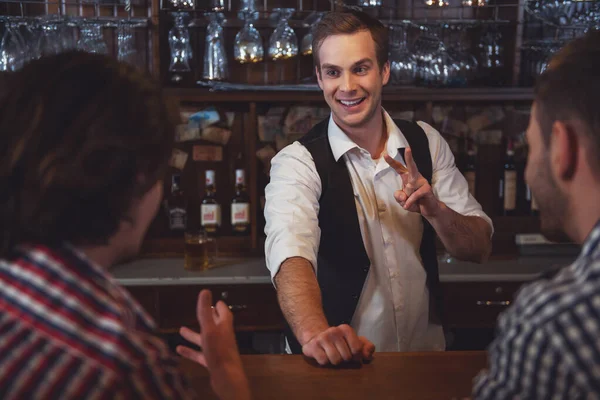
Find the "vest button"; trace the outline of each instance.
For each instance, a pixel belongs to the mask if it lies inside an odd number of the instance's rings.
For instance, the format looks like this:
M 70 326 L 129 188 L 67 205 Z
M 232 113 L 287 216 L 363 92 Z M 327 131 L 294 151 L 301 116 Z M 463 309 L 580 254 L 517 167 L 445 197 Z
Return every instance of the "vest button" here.
M 353 295 L 352 297 L 354 300 L 358 300 L 359 296 L 360 295 L 355 295 L 357 294 Z
M 367 266 L 363 268 L 363 271 L 366 273 L 368 273 L 369 269 L 369 267 Z

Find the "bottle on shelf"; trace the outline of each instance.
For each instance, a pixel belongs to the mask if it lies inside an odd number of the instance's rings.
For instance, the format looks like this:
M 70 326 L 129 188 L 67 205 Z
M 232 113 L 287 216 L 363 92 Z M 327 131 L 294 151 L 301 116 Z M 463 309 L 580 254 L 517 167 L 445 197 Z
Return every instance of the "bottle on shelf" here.
M 219 234 L 221 223 L 221 208 L 219 203 L 216 198 L 215 170 L 205 170 L 205 194 L 201 202 L 201 208 L 200 212 L 201 218 L 201 226 L 209 236 L 215 236 Z
M 526 188 L 527 192 L 526 194 L 527 202 L 529 205 L 529 214 L 533 216 L 538 216 L 539 214 L 539 210 L 537 202 L 531 190 L 529 185 L 527 185 Z
M 476 182 L 476 163 L 477 153 L 473 145 L 469 142 L 469 148 L 467 152 L 467 157 L 464 171 L 464 175 L 466 179 L 468 184 L 469 192 L 475 198 Z
M 503 173 L 499 183 L 499 193 L 501 208 L 500 215 L 512 216 L 516 214 L 517 184 L 517 172 L 514 158 L 513 143 L 509 138 L 503 170 Z
M 250 209 L 249 198 L 246 191 L 245 172 L 243 169 L 236 169 L 235 174 L 235 193 L 231 202 L 231 220 L 232 230 L 234 235 L 248 235 L 250 232 Z
M 181 174 L 173 174 L 171 178 L 171 192 L 167 201 L 169 221 L 169 230 L 176 232 L 185 230 L 187 226 L 187 202 L 182 189 L 181 188 Z

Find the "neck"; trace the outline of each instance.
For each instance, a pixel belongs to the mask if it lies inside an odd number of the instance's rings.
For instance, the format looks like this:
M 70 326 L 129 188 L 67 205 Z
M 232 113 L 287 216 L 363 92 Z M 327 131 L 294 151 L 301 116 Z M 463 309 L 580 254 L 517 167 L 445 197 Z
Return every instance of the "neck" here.
M 109 268 L 116 263 L 118 259 L 117 255 L 113 249 L 108 245 L 104 246 L 79 246 L 78 249 L 84 253 L 93 263 L 100 266 L 105 269 Z
M 368 151 L 373 159 L 378 159 L 383 151 L 384 150 L 387 137 L 383 115 L 383 111 L 380 106 L 371 119 L 363 125 L 359 127 L 349 127 L 339 122 L 334 113 L 333 118 L 336 123 L 349 138 L 362 148 Z
M 600 219 L 600 204 L 597 199 L 600 198 L 600 188 L 597 182 L 593 182 L 588 185 L 583 186 L 582 189 L 574 191 L 576 199 L 571 199 L 570 204 L 571 204 L 566 232 L 576 243 L 583 244 L 590 233 Z

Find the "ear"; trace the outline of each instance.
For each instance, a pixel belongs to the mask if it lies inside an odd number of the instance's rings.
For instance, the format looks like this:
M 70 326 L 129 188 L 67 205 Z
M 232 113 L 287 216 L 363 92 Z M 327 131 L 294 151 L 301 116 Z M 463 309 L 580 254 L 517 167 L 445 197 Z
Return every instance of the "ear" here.
M 550 166 L 556 182 L 561 182 L 570 181 L 573 177 L 576 171 L 577 163 L 579 155 L 578 137 L 575 131 L 571 125 L 562 121 L 555 121 L 552 127 L 552 130 L 549 147 L 550 155 Z
M 382 81 L 383 85 L 386 85 L 388 83 L 390 75 L 390 64 L 389 60 L 383 65 L 382 72 Z
M 317 66 L 315 66 L 315 73 L 317 77 L 317 81 L 319 86 L 322 91 L 323 89 L 322 77 L 321 75 L 320 68 Z

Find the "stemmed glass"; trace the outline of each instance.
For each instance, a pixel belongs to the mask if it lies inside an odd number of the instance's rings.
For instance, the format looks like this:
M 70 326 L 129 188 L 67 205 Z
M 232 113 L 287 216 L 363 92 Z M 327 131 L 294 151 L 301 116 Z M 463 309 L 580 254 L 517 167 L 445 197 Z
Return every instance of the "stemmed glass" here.
M 237 34 L 235 38 L 234 53 L 234 59 L 242 64 L 247 63 L 255 63 L 263 61 L 264 57 L 264 52 L 262 38 L 260 34 L 253 24 L 257 17 L 255 11 L 246 10 L 241 12 L 245 21 L 244 27 Z
M 298 52 L 298 41 L 295 32 L 289 25 L 288 21 L 293 14 L 295 10 L 294 8 L 276 8 L 272 10 L 279 15 L 280 19 L 276 28 L 269 38 L 269 47 L 268 51 L 269 57 L 273 60 L 285 60 L 297 56 Z
M 413 52 L 408 49 L 406 28 L 399 25 L 390 25 L 390 56 L 389 54 L 391 78 L 392 83 L 399 85 L 413 85 L 415 82 L 417 70 L 417 62 Z
M 208 13 L 209 21 L 206 35 L 204 61 L 203 78 L 209 80 L 225 80 L 228 76 L 228 66 L 224 43 L 223 30 L 220 22 L 224 19 L 222 13 Z
M 119 20 L 117 28 L 117 58 L 122 61 L 132 64 L 135 64 L 136 62 L 135 58 L 136 54 L 135 37 L 134 26 L 132 22 L 125 20 Z
M 482 7 L 487 5 L 488 1 L 489 0 L 462 0 L 462 4 L 463 6 L 472 7 Z
M 301 42 L 300 51 L 301 55 L 311 55 L 313 50 L 312 48 L 313 34 L 313 28 L 322 18 L 324 14 L 323 12 L 312 12 L 304 21 L 307 25 L 311 27 L 309 31 L 303 38 Z
M 89 23 L 84 20 L 80 27 L 80 37 L 77 43 L 77 48 L 80 50 L 91 53 L 108 54 L 108 49 L 103 37 L 102 30 L 102 25 L 98 23 Z
M 190 65 L 190 61 L 193 56 L 190 41 L 189 31 L 185 23 L 185 18 L 189 15 L 185 12 L 173 12 L 174 24 L 173 28 L 171 28 L 168 35 L 168 39 L 170 50 L 170 59 L 169 72 L 186 72 L 191 71 Z
M 26 63 L 24 51 L 24 43 L 20 33 L 18 24 L 9 20 L 5 20 L 5 30 L 0 43 L 0 71 L 17 71 Z
M 444 86 L 449 83 L 452 75 L 450 68 L 449 57 L 445 46 L 438 36 L 428 33 L 423 33 L 417 39 L 415 43 L 415 47 L 417 62 L 417 76 L 422 83 L 427 86 Z

